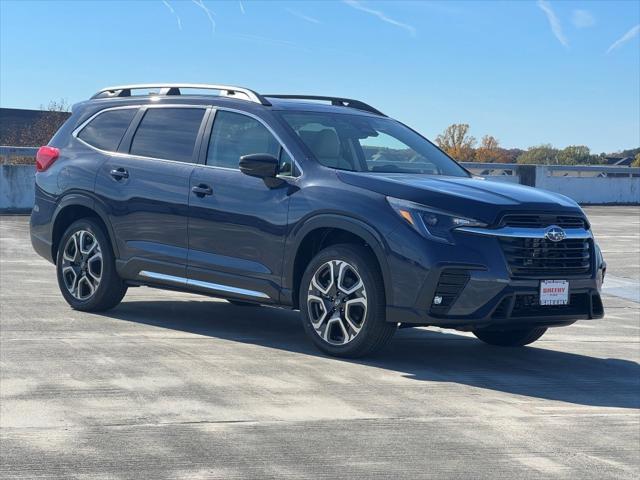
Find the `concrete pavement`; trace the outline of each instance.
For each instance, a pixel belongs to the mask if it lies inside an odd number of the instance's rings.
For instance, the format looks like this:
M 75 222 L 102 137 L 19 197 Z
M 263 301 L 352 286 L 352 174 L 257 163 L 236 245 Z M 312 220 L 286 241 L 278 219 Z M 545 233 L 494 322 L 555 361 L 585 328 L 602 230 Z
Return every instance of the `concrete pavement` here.
M 398 332 L 390 348 L 374 358 L 360 361 L 345 361 L 321 356 L 306 338 L 296 312 L 263 307 L 241 307 L 205 297 L 143 288 L 130 289 L 121 306 L 105 314 L 88 314 L 70 310 L 57 290 L 54 267 L 34 254 L 28 240 L 28 216 L 0 216 L 0 478 L 207 478 L 392 478 L 449 477 L 500 478 L 638 478 L 640 466 L 640 305 L 633 299 L 640 286 L 640 209 L 636 207 L 593 207 L 587 209 L 609 265 L 605 300 L 606 318 L 552 330 L 530 348 L 503 349 L 486 346 L 469 335 L 436 329 L 406 329 Z

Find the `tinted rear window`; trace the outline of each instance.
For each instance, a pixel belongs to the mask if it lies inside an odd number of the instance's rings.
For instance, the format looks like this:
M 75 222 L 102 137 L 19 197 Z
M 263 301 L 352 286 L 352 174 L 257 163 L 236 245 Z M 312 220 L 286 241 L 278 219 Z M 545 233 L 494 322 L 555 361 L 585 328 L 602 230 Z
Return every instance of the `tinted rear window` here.
M 99 149 L 110 151 L 116 151 L 121 140 L 137 110 L 136 108 L 126 108 L 106 111 L 98 115 L 85 126 L 77 136 L 87 143 Z
M 186 162 L 191 162 L 198 133 L 205 111 L 200 108 L 150 108 L 146 112 L 133 138 L 130 150 L 130 154 Z

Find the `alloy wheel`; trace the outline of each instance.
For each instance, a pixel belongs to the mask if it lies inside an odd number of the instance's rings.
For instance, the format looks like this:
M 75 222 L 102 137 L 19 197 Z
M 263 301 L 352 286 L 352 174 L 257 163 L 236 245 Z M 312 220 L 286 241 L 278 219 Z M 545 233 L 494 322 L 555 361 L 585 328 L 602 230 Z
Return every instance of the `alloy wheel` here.
M 103 263 L 102 250 L 94 234 L 86 230 L 75 231 L 68 240 L 63 250 L 61 270 L 64 284 L 70 294 L 77 300 L 85 301 L 91 298 L 98 289 L 102 277 Z
M 307 298 L 307 305 L 311 323 L 316 333 L 325 341 L 333 345 L 344 345 L 350 342 L 360 333 L 366 320 L 367 310 L 367 293 L 362 278 L 354 266 L 342 260 L 331 260 L 320 266 L 314 274 L 310 283 Z

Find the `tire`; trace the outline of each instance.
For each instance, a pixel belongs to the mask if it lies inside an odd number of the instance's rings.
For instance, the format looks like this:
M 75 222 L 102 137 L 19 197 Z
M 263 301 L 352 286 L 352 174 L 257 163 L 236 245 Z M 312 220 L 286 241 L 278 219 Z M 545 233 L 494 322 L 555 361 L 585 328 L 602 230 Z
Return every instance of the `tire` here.
M 476 330 L 472 332 L 476 337 L 486 343 L 491 345 L 507 347 L 521 347 L 532 343 L 539 339 L 546 331 L 548 329 L 541 327 L 536 328 L 524 329 L 515 330 L 501 331 Z
M 397 324 L 386 322 L 386 306 L 383 280 L 375 257 L 364 247 L 351 244 L 339 244 L 320 251 L 310 262 L 303 275 L 299 291 L 299 303 L 304 327 L 306 332 L 317 348 L 327 354 L 338 357 L 355 358 L 369 355 L 383 348 L 391 339 L 397 328 Z
M 92 218 L 84 218 L 73 223 L 65 232 L 61 238 L 56 256 L 56 265 L 58 284 L 64 298 L 71 307 L 79 311 L 95 312 L 108 310 L 119 304 L 127 291 L 127 287 L 117 273 L 115 267 L 115 259 L 110 241 L 100 224 Z

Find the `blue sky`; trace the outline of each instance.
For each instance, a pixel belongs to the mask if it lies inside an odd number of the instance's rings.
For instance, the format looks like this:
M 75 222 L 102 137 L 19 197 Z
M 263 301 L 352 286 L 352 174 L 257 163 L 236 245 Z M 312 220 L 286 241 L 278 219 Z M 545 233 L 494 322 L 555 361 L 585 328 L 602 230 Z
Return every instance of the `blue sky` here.
M 0 1 L 0 106 L 33 109 L 61 97 L 72 103 L 85 99 L 101 87 L 122 83 L 169 82 L 226 83 L 248 86 L 262 92 L 336 95 L 362 99 L 433 138 L 451 123 L 469 123 L 473 136 L 495 135 L 505 147 L 525 147 L 548 142 L 560 147 L 572 144 L 587 145 L 596 153 L 640 146 L 640 3 L 636 1 L 515 1 L 511 2 L 309 1 L 280 2 L 189 0 L 99 1 Z

